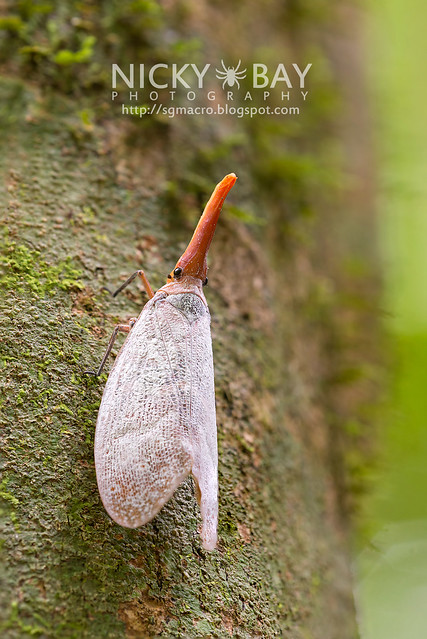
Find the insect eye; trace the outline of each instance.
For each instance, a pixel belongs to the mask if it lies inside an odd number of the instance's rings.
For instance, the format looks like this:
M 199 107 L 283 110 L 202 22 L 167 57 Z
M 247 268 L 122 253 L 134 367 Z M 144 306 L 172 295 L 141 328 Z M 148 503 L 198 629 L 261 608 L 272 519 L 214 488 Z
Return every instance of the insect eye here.
M 203 286 L 207 286 L 208 284 L 208 279 L 207 276 L 203 282 Z
M 181 276 L 182 272 L 182 268 L 180 267 L 178 267 L 174 269 L 173 273 L 174 277 L 178 279 Z

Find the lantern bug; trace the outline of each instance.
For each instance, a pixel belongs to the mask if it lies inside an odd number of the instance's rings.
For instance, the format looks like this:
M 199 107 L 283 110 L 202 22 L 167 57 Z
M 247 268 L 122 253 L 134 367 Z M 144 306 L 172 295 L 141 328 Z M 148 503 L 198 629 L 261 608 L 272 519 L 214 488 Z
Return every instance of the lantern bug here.
M 144 272 L 140 270 L 130 276 L 114 294 L 118 294 L 137 277 L 141 278 L 149 299 L 138 318 L 134 318 L 126 325 L 116 326 L 96 375 L 100 375 L 119 331 L 126 332 L 128 336 L 117 357 L 107 380 L 98 415 L 95 437 L 95 462 L 98 487 L 104 507 L 114 521 L 125 527 L 136 528 L 152 520 L 185 478 L 192 472 L 202 519 L 201 537 L 203 548 L 213 550 L 217 542 L 218 496 L 218 464 L 213 362 L 209 311 L 203 290 L 207 282 L 207 256 L 224 200 L 238 178 L 230 173 L 216 187 L 206 206 L 187 248 L 168 277 L 168 282 L 154 294 Z

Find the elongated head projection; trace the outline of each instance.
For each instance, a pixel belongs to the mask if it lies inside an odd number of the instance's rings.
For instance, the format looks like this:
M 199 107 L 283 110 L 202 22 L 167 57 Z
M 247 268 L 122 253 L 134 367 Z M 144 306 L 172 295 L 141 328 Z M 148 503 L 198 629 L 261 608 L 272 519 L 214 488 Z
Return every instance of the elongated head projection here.
M 95 439 L 95 461 L 98 485 L 103 504 L 114 521 L 123 526 L 135 528 L 149 522 L 169 499 L 182 481 L 192 472 L 196 487 L 196 494 L 202 517 L 201 537 L 204 548 L 212 551 L 217 542 L 218 498 L 218 464 L 213 363 L 209 311 L 202 287 L 207 281 L 207 255 L 224 200 L 237 179 L 234 174 L 229 174 L 217 185 L 207 204 L 188 247 L 168 277 L 168 282 L 154 294 L 143 271 L 138 271 L 129 277 L 115 293 L 119 292 L 139 274 L 150 298 L 138 318 L 116 328 L 98 371 L 102 370 L 118 329 L 129 333 L 109 375 L 99 411 Z
M 237 176 L 233 173 L 226 176 L 216 187 L 207 204 L 186 250 L 178 261 L 174 270 L 169 277 L 176 280 L 186 275 L 198 278 L 205 282 L 207 274 L 207 256 L 214 234 L 218 220 L 225 198 L 237 180 Z

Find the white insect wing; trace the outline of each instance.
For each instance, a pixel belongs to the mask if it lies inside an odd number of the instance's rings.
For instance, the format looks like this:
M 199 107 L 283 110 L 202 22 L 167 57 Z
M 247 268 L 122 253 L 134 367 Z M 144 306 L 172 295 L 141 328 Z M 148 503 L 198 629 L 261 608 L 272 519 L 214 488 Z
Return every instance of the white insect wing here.
M 160 291 L 147 303 L 121 349 L 107 381 L 98 416 L 95 439 L 95 461 L 99 491 L 106 510 L 115 521 L 121 525 L 133 528 L 148 522 L 154 517 L 189 473 L 193 473 L 203 521 L 201 537 L 204 547 L 210 549 L 215 548 L 217 536 L 217 445 L 212 348 L 210 330 L 210 314 L 205 302 L 194 292 L 168 295 Z

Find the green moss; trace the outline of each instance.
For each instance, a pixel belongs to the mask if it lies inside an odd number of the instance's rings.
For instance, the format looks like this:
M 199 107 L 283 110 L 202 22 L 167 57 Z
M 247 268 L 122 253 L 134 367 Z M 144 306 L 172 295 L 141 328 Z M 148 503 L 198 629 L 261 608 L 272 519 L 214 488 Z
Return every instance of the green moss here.
M 9 617 L 5 622 L 0 624 L 0 630 L 6 633 L 8 630 L 17 629 L 22 633 L 21 636 L 28 637 L 44 636 L 48 629 L 47 625 L 42 626 L 24 623 L 20 618 L 19 601 L 13 601 L 11 607 Z
M 4 478 L 1 483 L 0 486 L 0 498 L 6 501 L 14 506 L 16 506 L 19 504 L 19 500 L 12 494 L 6 489 L 8 481 L 8 479 Z
M 9 15 L 0 17 L 0 30 L 3 30 L 19 34 L 23 30 L 24 24 L 20 17 L 16 15 Z
M 160 3 L 155 0 L 126 0 L 119 5 L 113 0 L 108 0 L 95 11 L 92 3 L 78 0 L 69 1 L 61 0 L 53 4 L 45 2 L 29 2 L 25 0 L 17 4 L 15 13 L 0 18 L 0 29 L 7 35 L 0 41 L 0 56 L 9 58 L 13 57 L 18 65 L 35 79 L 43 79 L 43 87 L 60 87 L 65 93 L 80 94 L 82 86 L 98 89 L 107 85 L 111 74 L 104 68 L 111 64 L 111 53 L 116 63 L 123 63 L 127 47 L 135 46 L 141 40 L 143 44 L 138 53 L 146 54 L 151 36 L 164 26 L 164 12 Z M 114 36 L 114 32 L 124 36 L 125 42 Z
M 96 40 L 96 38 L 92 35 L 88 35 L 82 41 L 80 49 L 74 52 L 67 49 L 62 49 L 53 55 L 53 61 L 60 66 L 69 66 L 77 63 L 79 64 L 87 62 L 93 57 L 93 50 Z
M 4 235 L 0 244 L 0 265 L 1 269 L 0 278 L 0 286 L 18 291 L 26 289 L 39 296 L 52 295 L 59 290 L 67 291 L 80 290 L 85 287 L 79 279 L 81 272 L 72 264 L 72 260 L 68 258 L 54 265 L 48 263 L 40 258 L 40 251 L 33 250 L 24 245 L 18 245 L 8 239 L 7 235 Z

